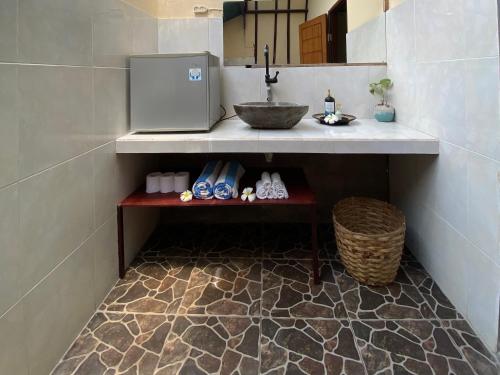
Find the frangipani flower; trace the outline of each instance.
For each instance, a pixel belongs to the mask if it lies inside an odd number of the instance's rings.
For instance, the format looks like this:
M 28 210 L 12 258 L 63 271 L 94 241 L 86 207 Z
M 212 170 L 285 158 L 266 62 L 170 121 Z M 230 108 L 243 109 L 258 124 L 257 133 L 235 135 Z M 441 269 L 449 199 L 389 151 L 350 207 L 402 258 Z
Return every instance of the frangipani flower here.
M 243 190 L 241 197 L 241 200 L 245 201 L 248 199 L 249 202 L 253 202 L 256 198 L 256 194 L 254 192 L 253 194 L 253 189 L 252 187 L 248 187 L 244 189 Z
M 193 195 L 191 191 L 188 190 L 181 193 L 180 198 L 182 202 L 188 202 L 192 200 L 193 199 Z

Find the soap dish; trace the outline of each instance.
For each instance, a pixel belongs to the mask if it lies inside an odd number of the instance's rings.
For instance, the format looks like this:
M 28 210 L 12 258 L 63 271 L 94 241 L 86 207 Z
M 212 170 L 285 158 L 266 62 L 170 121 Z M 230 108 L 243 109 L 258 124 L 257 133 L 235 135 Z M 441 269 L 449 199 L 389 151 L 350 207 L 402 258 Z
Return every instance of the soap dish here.
M 349 125 L 350 122 L 356 120 L 356 117 L 352 115 L 344 114 L 343 114 L 341 119 L 334 124 L 329 124 L 324 121 L 325 115 L 323 114 L 315 114 L 312 116 L 322 124 L 330 126 L 340 126 Z

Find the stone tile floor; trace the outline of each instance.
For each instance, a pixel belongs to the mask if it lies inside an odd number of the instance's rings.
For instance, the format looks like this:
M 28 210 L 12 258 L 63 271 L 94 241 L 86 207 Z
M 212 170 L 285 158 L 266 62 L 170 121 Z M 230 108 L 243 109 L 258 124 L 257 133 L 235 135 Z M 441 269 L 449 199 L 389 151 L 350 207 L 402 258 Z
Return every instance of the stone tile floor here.
M 386 287 L 364 287 L 349 276 L 339 261 L 330 226 L 323 226 L 320 231 L 321 267 L 322 285 L 312 284 L 309 254 L 309 229 L 302 225 L 234 225 L 176 227 L 156 232 L 128 270 L 125 278 L 118 282 L 54 370 L 52 374 L 105 375 L 114 374 L 225 374 L 230 375 L 277 374 L 367 374 L 453 374 L 498 375 L 495 360 L 447 298 L 410 253 L 405 253 L 396 282 Z

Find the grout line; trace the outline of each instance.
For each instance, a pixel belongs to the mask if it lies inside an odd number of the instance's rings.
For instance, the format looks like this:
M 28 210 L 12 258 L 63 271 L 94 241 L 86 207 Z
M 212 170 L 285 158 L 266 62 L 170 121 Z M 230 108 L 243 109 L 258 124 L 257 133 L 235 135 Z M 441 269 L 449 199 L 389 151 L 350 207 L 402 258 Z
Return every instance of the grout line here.
M 0 187 L 0 191 L 11 186 L 22 183 L 32 178 L 40 175 L 51 170 L 63 165 L 69 162 L 76 160 L 76 159 L 87 155 L 102 148 L 109 146 L 111 144 L 116 142 L 114 139 L 108 142 L 100 145 L 82 153 L 48 167 L 37 172 Z
M 500 267 L 500 263 L 499 265 L 496 260 L 492 259 L 490 255 L 488 254 L 469 239 L 469 238 L 459 231 L 450 223 L 436 211 L 435 211 L 433 207 L 430 206 L 423 202 L 422 206 L 423 206 L 429 210 L 436 216 L 441 220 L 448 226 L 460 237 L 473 247 L 483 254 L 490 262 L 494 264 L 498 267 Z
M 120 67 L 106 66 L 84 65 L 76 65 L 56 64 L 34 63 L 12 62 L 1 62 L 0 60 L 0 65 L 11 65 L 24 66 L 47 67 L 51 67 L 72 68 L 76 68 L 99 69 L 109 69 L 124 70 L 128 70 L 131 68 L 127 67 Z
M 426 60 L 420 61 L 416 60 L 416 64 L 439 64 L 443 63 L 460 62 L 464 62 L 482 60 L 490 60 L 497 59 L 500 57 L 497 55 L 488 55 L 490 56 L 472 57 L 468 57 L 452 59 L 432 60 L 424 61 Z
M 443 139 L 443 140 L 439 139 L 439 142 L 442 142 L 448 145 L 450 145 L 460 149 L 463 151 L 474 154 L 478 156 L 482 157 L 497 164 L 500 164 L 500 160 L 493 159 L 492 157 L 486 155 L 470 149 L 466 148 L 462 146 L 448 141 Z
M 62 266 L 62 264 L 72 256 L 79 250 L 81 249 L 83 245 L 87 243 L 87 241 L 91 239 L 104 225 L 108 224 L 109 220 L 114 220 L 114 214 L 112 214 L 97 228 L 91 232 L 89 236 L 87 237 L 73 250 L 59 262 L 42 278 L 32 287 L 25 293 L 12 305 L 2 314 L 0 316 L 0 320 L 15 307 L 20 303 L 32 292 L 40 285 L 58 269 Z

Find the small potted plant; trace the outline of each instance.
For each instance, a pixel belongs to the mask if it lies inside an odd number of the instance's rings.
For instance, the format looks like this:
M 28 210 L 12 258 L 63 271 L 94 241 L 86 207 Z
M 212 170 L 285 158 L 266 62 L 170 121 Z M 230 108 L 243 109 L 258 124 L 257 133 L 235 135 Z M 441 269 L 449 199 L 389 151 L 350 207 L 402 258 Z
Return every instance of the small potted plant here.
M 393 84 L 391 80 L 387 78 L 383 78 L 380 82 L 371 83 L 369 86 L 369 90 L 371 94 L 380 98 L 380 103 L 375 107 L 374 116 L 379 122 L 390 122 L 394 121 L 395 114 L 395 110 L 393 106 L 388 103 L 387 95 L 389 90 L 392 88 Z

